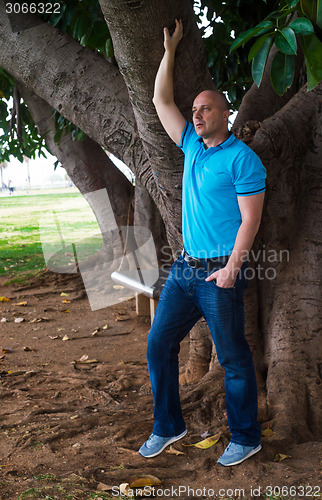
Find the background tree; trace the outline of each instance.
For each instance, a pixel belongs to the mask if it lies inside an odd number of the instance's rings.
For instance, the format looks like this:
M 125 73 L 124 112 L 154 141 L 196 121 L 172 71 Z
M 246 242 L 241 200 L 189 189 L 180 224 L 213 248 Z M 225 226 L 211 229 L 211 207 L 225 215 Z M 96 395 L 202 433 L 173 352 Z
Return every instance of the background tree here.
M 125 162 L 135 173 L 141 204 L 134 216 L 153 229 L 158 248 L 168 242 L 174 255 L 181 247 L 181 180 L 183 164 L 182 154 L 168 139 L 159 122 L 152 104 L 154 78 L 163 52 L 162 27 L 173 26 L 174 17 L 182 18 L 184 25 L 184 37 L 178 48 L 175 70 L 175 93 L 177 104 L 189 120 L 192 100 L 203 89 L 216 87 L 227 92 L 233 104 L 239 111 L 234 127 L 236 135 L 246 141 L 261 158 L 268 171 L 267 192 L 262 225 L 255 242 L 252 265 L 255 272 L 246 296 L 247 336 L 253 351 L 260 390 L 260 419 L 274 425 L 278 439 L 311 440 L 321 432 L 321 412 L 316 404 L 321 380 L 321 368 L 318 347 L 321 313 L 319 289 L 321 268 L 317 257 L 321 248 L 321 207 L 319 201 L 321 178 L 318 160 L 321 150 L 321 123 L 319 112 L 321 43 L 319 39 L 321 24 L 317 2 L 300 1 L 272 2 L 243 0 L 239 2 L 210 0 L 203 3 L 214 35 L 203 41 L 190 3 L 178 0 L 129 2 L 124 0 L 89 1 L 64 3 L 59 14 L 35 16 L 21 14 L 6 16 L 4 3 L 0 2 L 0 64 L 3 69 L 0 89 L 7 98 L 17 86 L 27 102 L 22 130 L 23 147 L 17 134 L 11 141 L 18 141 L 23 153 L 31 155 L 42 148 L 44 138 L 49 150 L 63 148 L 63 137 L 70 144 L 65 147 L 73 154 L 71 178 L 84 194 L 89 187 L 88 176 L 91 171 L 93 189 L 109 184 L 111 164 L 105 160 L 93 166 L 87 161 L 75 162 L 82 141 L 69 150 L 72 138 L 83 139 L 86 133 L 91 147 L 110 151 Z M 214 352 L 210 356 L 208 332 L 203 322 L 192 333 L 190 362 L 182 381 L 199 383 L 185 391 L 186 414 L 197 411 L 197 424 L 209 422 L 220 409 L 223 391 L 221 371 Z M 56 132 L 49 123 L 43 128 L 30 99 L 40 99 L 55 110 Z M 10 153 L 5 144 L 10 144 L 6 104 L 1 103 L 1 123 L 6 135 L 2 144 L 3 160 Z M 125 207 L 132 193 L 126 182 L 119 181 L 115 204 L 122 198 L 121 207 Z M 251 84 L 251 68 L 247 61 L 249 49 L 254 80 L 261 85 Z M 234 42 L 233 34 L 252 29 Z M 61 153 L 61 162 L 66 165 L 67 154 Z M 210 72 L 207 65 L 205 46 L 208 50 Z M 99 172 L 107 172 L 98 184 Z M 120 208 L 120 219 L 124 218 L 124 208 Z M 34 123 L 42 135 L 35 134 Z M 295 23 L 297 16 L 306 20 Z M 296 36 L 300 36 L 299 45 L 295 44 Z

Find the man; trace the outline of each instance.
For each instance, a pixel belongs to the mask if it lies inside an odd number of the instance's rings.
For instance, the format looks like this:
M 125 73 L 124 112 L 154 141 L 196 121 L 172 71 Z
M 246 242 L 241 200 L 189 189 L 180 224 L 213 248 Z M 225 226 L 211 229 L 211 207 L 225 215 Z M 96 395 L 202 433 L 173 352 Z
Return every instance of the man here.
M 173 87 L 173 69 L 176 48 L 182 36 L 182 23 L 176 19 L 176 27 L 172 36 L 164 28 L 164 41 L 165 53 L 156 76 L 154 97 L 153 101 L 162 124 L 170 137 L 186 153 L 183 178 L 183 209 L 182 222 L 184 251 L 174 264 L 161 294 L 154 321 L 149 334 L 147 354 L 150 378 L 155 403 L 154 414 L 155 422 L 152 435 L 140 448 L 139 453 L 148 459 L 161 453 L 166 446 L 182 438 L 187 432 L 181 410 L 178 379 L 178 356 L 181 341 L 202 316 L 206 319 L 215 344 L 218 360 L 225 370 L 225 390 L 228 421 L 232 440 L 217 463 L 225 466 L 236 465 L 261 450 L 260 430 L 257 420 L 257 392 L 255 375 L 251 353 L 244 335 L 244 316 L 243 295 L 246 284 L 245 270 L 247 265 L 246 258 L 259 227 L 264 197 L 266 171 L 256 154 L 247 146 L 228 132 L 229 109 L 225 96 L 215 91 L 204 91 L 197 96 L 193 104 L 193 124 L 187 123 L 174 102 Z

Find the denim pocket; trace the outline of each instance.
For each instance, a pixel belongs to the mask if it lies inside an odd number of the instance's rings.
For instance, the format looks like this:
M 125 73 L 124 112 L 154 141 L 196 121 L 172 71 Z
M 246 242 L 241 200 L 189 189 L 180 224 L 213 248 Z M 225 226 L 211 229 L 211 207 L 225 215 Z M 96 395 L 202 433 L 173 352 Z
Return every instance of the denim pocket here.
M 222 290 L 233 290 L 235 289 L 235 285 L 232 287 L 221 287 L 217 285 L 216 280 L 212 280 L 212 282 L 217 289 Z

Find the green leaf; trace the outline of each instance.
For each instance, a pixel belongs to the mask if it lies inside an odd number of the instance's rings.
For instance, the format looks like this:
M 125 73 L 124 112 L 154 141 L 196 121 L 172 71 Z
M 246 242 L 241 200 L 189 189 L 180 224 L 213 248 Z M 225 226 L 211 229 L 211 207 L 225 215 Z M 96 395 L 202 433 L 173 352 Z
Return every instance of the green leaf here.
M 322 4 L 321 0 L 301 0 L 300 3 L 301 9 L 305 16 L 307 17 L 320 28 L 322 29 Z
M 312 90 L 316 87 L 319 82 L 313 75 L 310 69 L 310 65 L 306 58 L 305 59 L 307 74 L 307 89 L 308 91 Z
M 258 87 L 260 86 L 266 65 L 267 60 L 268 56 L 271 46 L 271 39 L 269 36 L 265 42 L 260 51 L 257 53 L 252 62 L 252 76 L 254 81 Z
M 77 137 L 77 140 L 81 142 L 82 141 L 86 139 L 87 137 L 87 135 L 81 130 L 79 130 L 76 137 Z
M 295 63 L 294 56 L 278 52 L 275 56 L 273 61 L 271 67 L 270 77 L 272 85 L 275 91 L 278 95 L 282 96 L 291 85 L 293 81 L 295 69 Z
M 298 0 L 286 0 L 289 7 L 292 8 L 300 1 Z
M 322 80 L 322 56 L 321 58 L 322 50 L 322 44 L 318 38 L 314 33 L 310 35 L 304 36 L 301 35 L 301 46 L 303 50 L 305 57 L 307 66 L 312 76 L 318 82 Z
M 63 130 L 65 129 L 61 128 L 63 129 L 60 129 L 55 133 L 54 138 L 55 143 L 59 144 L 63 134 Z
M 248 57 L 248 61 L 250 62 L 256 55 L 260 50 L 266 41 L 268 37 L 272 38 L 272 35 L 269 33 L 260 37 L 254 44 L 250 50 Z
M 290 23 L 289 28 L 293 29 L 294 33 L 305 35 L 309 34 L 314 33 L 314 29 L 312 24 L 309 19 L 303 17 L 299 17 Z
M 86 12 L 82 11 L 77 17 L 75 23 L 73 32 L 73 36 L 75 39 L 79 39 L 84 36 L 84 35 L 87 31 L 91 23 L 91 20 Z
M 233 43 L 230 48 L 230 53 L 234 50 L 243 45 L 253 37 L 260 33 L 263 29 L 265 24 L 270 28 L 273 23 L 270 21 L 265 21 L 259 24 L 262 26 L 258 25 L 242 33 Z
M 90 26 L 87 31 L 82 37 L 80 40 L 80 44 L 84 46 L 87 46 L 88 41 L 93 29 L 92 26 Z
M 293 55 L 296 54 L 297 50 L 297 44 L 295 35 L 294 31 L 290 28 L 283 28 L 283 29 L 277 32 L 275 39 L 275 43 L 278 49 L 285 54 Z
M 106 54 L 108 58 L 112 58 L 114 55 L 114 50 L 111 38 L 109 38 L 106 42 L 105 48 Z

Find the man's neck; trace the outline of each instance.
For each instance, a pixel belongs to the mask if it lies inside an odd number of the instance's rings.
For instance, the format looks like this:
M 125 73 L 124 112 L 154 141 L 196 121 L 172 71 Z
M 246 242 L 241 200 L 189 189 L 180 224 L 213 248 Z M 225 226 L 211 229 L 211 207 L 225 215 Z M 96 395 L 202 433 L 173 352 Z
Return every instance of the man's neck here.
M 222 133 L 217 135 L 214 137 L 203 139 L 203 143 L 204 143 L 206 149 L 210 148 L 211 147 L 215 147 L 221 144 L 226 141 L 229 137 L 230 136 L 230 132 L 227 130 Z

